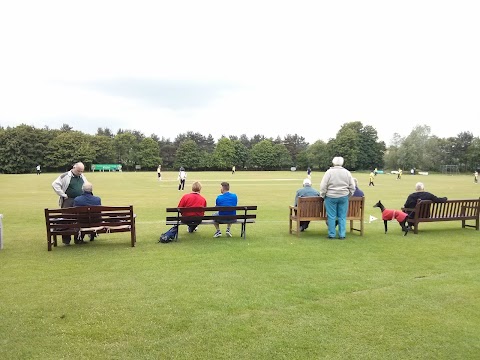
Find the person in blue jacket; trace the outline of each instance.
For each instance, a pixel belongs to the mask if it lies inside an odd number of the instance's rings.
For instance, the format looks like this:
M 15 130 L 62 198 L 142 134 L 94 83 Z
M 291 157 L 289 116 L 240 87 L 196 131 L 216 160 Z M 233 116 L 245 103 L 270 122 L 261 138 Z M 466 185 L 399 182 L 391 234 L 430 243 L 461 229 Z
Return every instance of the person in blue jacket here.
M 89 182 L 85 182 L 82 186 L 82 195 L 75 197 L 74 202 L 74 206 L 97 206 L 101 205 L 101 198 L 93 195 L 93 185 Z
M 303 197 L 320 196 L 320 195 L 319 191 L 313 188 L 311 180 L 309 178 L 305 178 L 303 181 L 303 187 L 297 190 L 295 196 L 294 202 L 294 206 L 298 206 L 298 199 L 299 197 Z M 300 231 L 305 231 L 308 227 L 310 223 L 310 221 L 301 221 L 300 224 Z
M 83 191 L 82 195 L 75 197 L 73 206 L 77 207 L 78 206 L 101 206 L 101 198 L 93 195 L 93 185 L 89 182 L 84 182 L 82 186 L 82 191 Z M 84 243 L 83 241 L 84 235 L 82 235 L 81 239 L 75 241 L 76 244 L 80 244 Z M 90 241 L 94 241 L 96 234 L 90 234 Z
M 216 206 L 237 206 L 238 200 L 237 195 L 230 192 L 230 186 L 228 182 L 221 182 L 221 194 L 217 196 L 216 201 Z M 227 223 L 226 235 L 229 237 L 233 237 L 230 231 L 231 223 L 237 220 L 231 220 L 225 219 L 227 220 L 222 220 L 214 223 L 216 231 L 214 235 L 215 238 L 222 236 L 222 234 L 219 225 L 221 223 Z M 213 215 L 236 215 L 236 211 L 221 211 L 216 214 Z
M 360 189 L 359 189 L 358 185 L 358 181 L 355 177 L 353 180 L 354 180 L 355 186 L 355 190 L 352 196 L 353 197 L 364 197 L 364 192 Z

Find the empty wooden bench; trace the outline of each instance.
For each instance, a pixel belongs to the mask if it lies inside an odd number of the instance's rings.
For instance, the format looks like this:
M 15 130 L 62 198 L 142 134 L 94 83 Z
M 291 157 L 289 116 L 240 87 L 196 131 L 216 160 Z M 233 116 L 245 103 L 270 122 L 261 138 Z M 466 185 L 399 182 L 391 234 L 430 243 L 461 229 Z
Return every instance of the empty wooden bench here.
M 217 221 L 232 221 L 231 224 L 241 224 L 241 237 L 246 238 L 246 223 L 254 223 L 256 218 L 256 214 L 251 212 L 257 210 L 257 206 L 216 206 L 214 207 L 201 207 L 179 208 L 166 208 L 167 215 L 166 220 L 166 225 L 174 226 L 188 225 L 181 221 L 203 221 L 198 225 L 212 225 Z M 204 211 L 204 216 L 191 217 L 186 217 L 182 215 L 182 211 L 193 212 Z M 215 215 L 213 214 L 220 211 L 236 211 L 236 215 Z M 176 241 L 178 238 L 178 232 L 177 230 Z M 174 215 L 168 213 L 176 213 Z
M 289 205 L 289 230 L 290 234 L 295 233 L 299 236 L 300 232 L 300 221 L 327 221 L 327 215 L 324 203 L 324 199 L 318 196 L 316 197 L 299 197 L 298 200 L 297 206 Z M 350 197 L 349 202 L 347 216 L 347 221 L 350 221 L 350 234 L 354 231 L 358 231 L 361 237 L 364 233 L 364 197 Z M 354 221 L 358 221 L 358 225 L 355 225 Z M 294 230 L 293 223 L 297 224 L 296 225 Z
M 131 246 L 134 247 L 136 242 L 135 216 L 132 205 L 128 206 L 87 206 L 52 209 L 44 209 L 47 234 L 47 241 L 48 251 L 52 251 L 52 246 L 57 247 L 57 236 L 68 235 L 79 238 L 83 235 L 105 233 L 130 232 L 130 236 Z
M 479 230 L 480 197 L 479 199 L 452 200 L 448 200 L 445 202 L 434 202 L 430 200 L 420 200 L 413 209 L 409 208 L 402 208 L 402 210 L 408 213 L 414 212 L 414 217 L 408 220 L 412 225 L 413 223 L 414 233 L 418 235 L 418 227 L 419 223 L 424 222 L 458 221 L 462 221 L 462 228 L 471 227 Z M 475 224 L 467 224 L 466 221 L 473 221 Z

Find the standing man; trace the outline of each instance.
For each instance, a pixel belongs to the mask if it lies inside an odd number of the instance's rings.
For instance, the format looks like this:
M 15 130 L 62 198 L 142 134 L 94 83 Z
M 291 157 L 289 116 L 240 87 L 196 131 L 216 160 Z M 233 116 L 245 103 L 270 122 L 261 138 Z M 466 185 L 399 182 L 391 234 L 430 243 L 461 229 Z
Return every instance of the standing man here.
M 294 202 L 294 206 L 298 206 L 298 198 L 301 197 L 320 196 L 320 192 L 310 186 L 313 184 L 309 178 L 305 178 L 303 181 L 303 187 L 297 190 L 295 196 Z M 301 221 L 300 224 L 300 231 L 302 232 L 308 228 L 310 221 Z
M 478 183 L 478 171 L 475 171 L 474 174 L 474 183 Z
M 71 170 L 67 172 L 60 175 L 52 184 L 53 189 L 58 196 L 59 194 L 59 204 L 61 208 L 74 207 L 74 199 L 78 196 L 82 195 L 83 190 L 82 189 L 83 184 L 88 181 L 83 174 L 84 170 L 84 165 L 82 162 L 78 162 L 74 164 Z M 71 240 L 71 236 L 67 235 L 62 236 L 62 241 L 65 245 L 69 245 Z
M 157 168 L 157 177 L 158 181 L 161 181 L 161 165 L 159 164 Z
M 221 182 L 221 194 L 217 196 L 216 201 L 216 206 L 237 206 L 238 200 L 237 195 L 229 191 L 230 186 L 228 182 Z M 214 224 L 216 231 L 213 237 L 216 238 L 222 236 L 221 229 L 220 231 L 219 224 L 222 223 L 227 223 L 226 235 L 229 237 L 233 237 L 230 231 L 231 223 L 237 220 L 231 220 L 225 219 L 227 220 L 223 220 L 215 221 Z M 236 211 L 219 211 L 218 213 L 214 213 L 213 215 L 236 215 Z
M 180 190 L 184 190 L 185 183 L 187 175 L 185 170 L 182 166 L 179 171 L 178 177 L 179 183 L 178 188 L 179 192 Z
M 355 190 L 355 183 L 351 174 L 348 170 L 343 167 L 344 161 L 343 157 L 334 157 L 332 161 L 333 166 L 325 172 L 320 185 L 320 196 L 324 198 L 325 207 L 327 214 L 328 236 L 329 239 L 334 239 L 336 236 L 336 221 L 338 218 L 338 225 L 339 239 L 345 239 L 346 233 L 346 218 L 348 210 L 348 205 L 349 197 L 352 196 Z
M 401 168 L 399 168 L 398 171 L 397 176 L 397 180 L 401 180 L 402 175 L 402 171 L 403 172 Z
M 234 164 L 232 167 L 232 174 L 235 174 L 236 169 Z
M 307 178 L 310 179 L 311 179 L 311 169 L 309 166 L 307 169 Z
M 39 175 L 40 175 L 41 171 L 41 167 L 39 163 L 36 167 L 36 174 Z

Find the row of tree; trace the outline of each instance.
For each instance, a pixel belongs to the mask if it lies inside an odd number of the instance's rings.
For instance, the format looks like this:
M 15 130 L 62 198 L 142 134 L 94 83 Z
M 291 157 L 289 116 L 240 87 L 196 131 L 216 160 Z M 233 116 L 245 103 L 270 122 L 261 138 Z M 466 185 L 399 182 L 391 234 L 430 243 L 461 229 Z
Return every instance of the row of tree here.
M 412 168 L 423 169 L 429 171 L 442 171 L 442 166 L 449 165 L 453 165 L 458 166 L 459 170 L 463 172 L 468 172 L 480 169 L 480 137 L 474 137 L 472 133 L 468 132 L 461 132 L 456 137 L 440 138 L 431 134 L 431 130 L 429 126 L 416 126 L 407 137 L 402 137 L 396 132 L 393 137 L 391 146 L 388 148 L 384 158 L 385 166 L 389 168 L 395 168 L 399 167 L 408 169 Z
M 414 168 L 430 171 L 438 170 L 442 164 L 457 164 L 469 169 L 477 166 L 480 158 L 480 140 L 469 133 L 461 133 L 455 138 L 441 139 L 430 135 L 430 128 L 426 126 L 415 127 L 409 136 L 402 138 L 395 133 L 393 144 L 387 149 L 384 141 L 379 141 L 376 130 L 370 126 L 363 126 L 361 122 L 351 122 L 342 125 L 335 138 L 327 141 L 318 140 L 312 144 L 307 143 L 303 137 L 296 134 L 274 139 L 259 135 L 249 138 L 245 135 L 222 137 L 216 141 L 212 136 L 191 132 L 180 134 L 172 141 L 153 134 L 147 137 L 139 131 L 119 130 L 115 135 L 107 128 L 99 128 L 94 136 L 77 131 L 65 124 L 60 129 L 38 128 L 27 125 L 6 128 L 0 127 L 0 173 L 26 173 L 33 172 L 37 164 L 41 164 L 44 171 L 62 172 L 69 169 L 77 161 L 83 161 L 89 169 L 90 164 L 121 164 L 124 170 L 132 170 L 139 167 L 143 170 L 155 170 L 160 163 L 164 170 L 178 169 L 181 165 L 189 170 L 227 170 L 235 165 L 237 169 L 262 170 L 286 170 L 293 166 L 304 169 L 309 167 L 323 171 L 330 166 L 332 157 L 341 155 L 345 158 L 345 166 L 351 170 L 370 170 L 374 168 Z

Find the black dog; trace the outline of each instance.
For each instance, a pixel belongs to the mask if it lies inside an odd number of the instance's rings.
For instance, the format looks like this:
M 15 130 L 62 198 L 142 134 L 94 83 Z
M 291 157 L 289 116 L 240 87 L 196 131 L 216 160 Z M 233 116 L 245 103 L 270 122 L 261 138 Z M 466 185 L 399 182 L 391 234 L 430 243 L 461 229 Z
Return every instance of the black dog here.
M 372 207 L 379 207 L 382 213 L 382 220 L 384 221 L 385 233 L 386 235 L 387 231 L 387 222 L 396 219 L 399 223 L 401 227 L 405 237 L 408 234 L 409 228 L 407 224 L 408 216 L 408 215 L 400 210 L 398 210 L 386 209 L 379 199 L 379 201 Z

